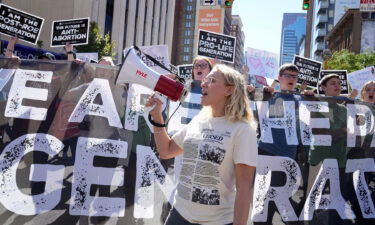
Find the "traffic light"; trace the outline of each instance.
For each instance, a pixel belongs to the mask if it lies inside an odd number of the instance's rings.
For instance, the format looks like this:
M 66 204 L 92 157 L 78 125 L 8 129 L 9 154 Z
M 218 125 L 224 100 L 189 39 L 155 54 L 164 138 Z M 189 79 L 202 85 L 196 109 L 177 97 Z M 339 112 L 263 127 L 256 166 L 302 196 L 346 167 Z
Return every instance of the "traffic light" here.
M 231 8 L 232 6 L 232 4 L 233 0 L 228 0 L 224 1 L 224 4 L 226 8 Z
M 303 0 L 303 5 L 302 9 L 305 10 L 309 10 L 310 6 L 310 0 Z

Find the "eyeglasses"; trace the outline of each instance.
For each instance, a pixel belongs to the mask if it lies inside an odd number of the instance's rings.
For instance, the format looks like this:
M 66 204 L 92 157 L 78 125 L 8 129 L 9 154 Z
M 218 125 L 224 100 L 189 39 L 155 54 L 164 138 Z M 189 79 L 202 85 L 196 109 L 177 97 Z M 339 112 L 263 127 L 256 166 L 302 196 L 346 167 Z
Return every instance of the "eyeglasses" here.
M 202 68 L 200 69 L 206 69 L 208 66 L 208 64 L 204 63 L 206 64 L 194 64 L 193 68 L 194 66 L 194 69 Z
M 208 76 L 204 77 L 201 81 L 201 83 L 209 83 L 207 84 L 215 83 L 215 82 L 217 79 L 215 77 L 211 76 Z
M 281 75 L 287 78 L 297 79 L 298 77 L 298 75 L 284 74 Z

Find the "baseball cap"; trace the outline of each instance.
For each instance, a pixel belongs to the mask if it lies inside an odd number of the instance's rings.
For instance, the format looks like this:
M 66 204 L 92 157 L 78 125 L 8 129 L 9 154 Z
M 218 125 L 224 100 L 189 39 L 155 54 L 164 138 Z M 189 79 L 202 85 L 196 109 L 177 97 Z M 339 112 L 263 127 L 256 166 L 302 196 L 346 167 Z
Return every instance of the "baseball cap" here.
M 51 53 L 49 52 L 45 52 L 37 57 L 39 58 L 37 59 L 42 59 L 55 60 L 55 56 Z

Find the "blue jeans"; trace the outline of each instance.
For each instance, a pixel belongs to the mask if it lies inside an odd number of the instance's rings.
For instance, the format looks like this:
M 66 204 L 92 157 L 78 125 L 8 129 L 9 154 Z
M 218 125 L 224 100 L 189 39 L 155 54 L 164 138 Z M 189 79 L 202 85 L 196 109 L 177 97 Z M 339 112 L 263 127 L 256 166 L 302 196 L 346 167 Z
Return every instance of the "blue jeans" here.
M 177 210 L 173 207 L 170 212 L 168 216 L 164 225 L 201 225 L 197 223 L 191 223 L 189 222 L 180 215 Z M 233 225 L 233 223 L 228 223 L 230 224 L 225 224 L 228 225 Z

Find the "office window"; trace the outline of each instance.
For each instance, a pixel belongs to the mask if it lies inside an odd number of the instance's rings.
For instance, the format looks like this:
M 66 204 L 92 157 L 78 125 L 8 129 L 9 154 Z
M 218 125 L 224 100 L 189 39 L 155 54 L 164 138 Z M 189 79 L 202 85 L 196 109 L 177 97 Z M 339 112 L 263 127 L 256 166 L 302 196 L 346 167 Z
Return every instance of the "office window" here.
M 329 17 L 332 18 L 334 17 L 334 10 L 329 10 L 328 13 Z
M 192 11 L 192 5 L 187 5 L 186 8 L 187 11 Z
M 191 34 L 191 31 L 189 30 L 185 30 L 185 34 L 183 35 L 188 36 L 192 35 Z
M 189 20 L 187 19 L 192 19 L 192 14 L 186 14 L 186 19 Z
M 189 60 L 189 56 L 187 55 L 183 55 L 183 60 L 184 62 L 188 62 Z
M 191 27 L 191 22 L 186 22 L 185 25 L 186 29 L 187 28 Z
M 183 51 L 185 52 L 183 53 L 189 53 L 189 47 L 184 47 Z
M 190 43 L 190 39 L 184 39 L 184 43 L 185 45 L 189 45 Z
M 193 1 L 191 0 L 187 0 L 187 2 L 191 3 Z

